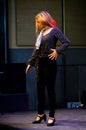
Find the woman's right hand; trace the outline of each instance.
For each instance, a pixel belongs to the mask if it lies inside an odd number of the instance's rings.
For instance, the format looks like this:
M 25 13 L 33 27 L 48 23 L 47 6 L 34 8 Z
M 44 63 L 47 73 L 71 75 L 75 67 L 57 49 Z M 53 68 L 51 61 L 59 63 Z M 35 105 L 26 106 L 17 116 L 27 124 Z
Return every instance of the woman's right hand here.
M 29 63 L 26 68 L 26 75 L 29 71 L 31 66 L 30 65 Z

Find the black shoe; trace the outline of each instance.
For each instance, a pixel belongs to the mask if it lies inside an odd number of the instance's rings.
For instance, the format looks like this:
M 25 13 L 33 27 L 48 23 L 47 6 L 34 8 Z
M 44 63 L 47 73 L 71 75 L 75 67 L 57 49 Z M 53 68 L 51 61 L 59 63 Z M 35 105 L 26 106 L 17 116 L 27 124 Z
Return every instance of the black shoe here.
M 54 126 L 55 120 L 55 118 L 49 117 L 48 121 L 47 126 Z
M 38 120 L 36 120 L 31 123 L 36 124 L 40 124 L 42 120 L 46 121 L 46 115 L 45 114 L 42 116 L 39 115 L 36 117 L 40 119 Z

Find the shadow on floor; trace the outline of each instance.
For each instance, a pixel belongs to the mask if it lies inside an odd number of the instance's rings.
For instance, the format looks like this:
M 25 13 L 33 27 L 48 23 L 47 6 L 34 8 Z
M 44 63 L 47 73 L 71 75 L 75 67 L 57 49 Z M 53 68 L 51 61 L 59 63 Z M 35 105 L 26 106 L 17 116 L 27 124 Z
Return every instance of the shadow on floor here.
M 0 130 L 4 130 L 2 129 L 7 130 L 22 130 L 24 129 L 17 128 L 10 126 L 2 124 L 0 124 Z

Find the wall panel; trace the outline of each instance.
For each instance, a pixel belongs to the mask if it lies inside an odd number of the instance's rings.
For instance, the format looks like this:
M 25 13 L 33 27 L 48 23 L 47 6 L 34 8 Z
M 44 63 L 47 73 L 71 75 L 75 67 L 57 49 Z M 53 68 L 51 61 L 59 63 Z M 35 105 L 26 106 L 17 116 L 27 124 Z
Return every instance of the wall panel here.
M 62 0 L 53 0 L 55 1 L 49 0 L 44 1 L 36 0 L 38 1 L 32 0 L 31 0 L 31 4 L 30 1 L 26 0 L 22 1 L 24 0 L 19 1 L 21 0 L 16 0 L 16 4 L 15 2 L 16 8 L 16 33 L 17 45 L 20 46 L 33 46 L 35 43 L 35 15 L 39 12 L 43 10 L 45 10 L 49 12 L 57 22 L 57 24 L 61 29 L 62 27 Z
M 85 32 L 86 28 L 85 23 L 86 25 L 86 1 L 82 0 L 71 0 L 73 1 L 69 0 L 65 0 L 65 32 L 66 34 L 69 38 L 71 42 L 71 46 L 76 47 L 76 46 L 79 47 L 77 46 L 84 47 L 82 46 L 86 47 L 86 34 Z

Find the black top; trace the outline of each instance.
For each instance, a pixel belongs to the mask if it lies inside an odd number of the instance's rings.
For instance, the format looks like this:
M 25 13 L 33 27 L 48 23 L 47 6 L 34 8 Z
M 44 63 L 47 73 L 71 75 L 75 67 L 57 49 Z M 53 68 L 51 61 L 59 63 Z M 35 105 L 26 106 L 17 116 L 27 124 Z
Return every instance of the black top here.
M 43 58 L 44 57 L 48 57 L 48 56 L 51 52 L 51 48 L 54 49 L 56 49 L 57 52 L 60 53 L 64 51 L 70 44 L 70 41 L 69 40 L 62 32 L 58 27 L 53 28 L 48 34 L 47 34 L 42 37 L 41 43 L 39 49 L 39 50 L 34 49 L 33 53 L 31 57 L 28 62 L 32 67 L 34 65 L 37 58 L 38 57 Z M 62 44 L 60 46 L 56 46 L 57 44 L 58 39 Z

